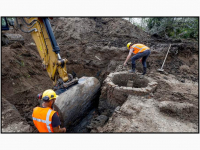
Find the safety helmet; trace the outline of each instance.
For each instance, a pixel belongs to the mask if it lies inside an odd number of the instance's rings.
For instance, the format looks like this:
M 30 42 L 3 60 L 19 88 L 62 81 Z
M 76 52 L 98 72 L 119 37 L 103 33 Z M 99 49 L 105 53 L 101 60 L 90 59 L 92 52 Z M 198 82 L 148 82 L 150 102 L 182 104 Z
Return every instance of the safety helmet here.
M 129 42 L 127 45 L 127 48 L 130 49 L 130 45 L 133 43 Z
M 49 101 L 58 97 L 58 95 L 56 95 L 56 93 L 51 89 L 47 89 L 49 90 L 44 91 L 42 96 L 42 100 L 45 101 Z
M 130 45 L 133 43 L 129 42 L 127 45 L 127 48 L 130 49 Z

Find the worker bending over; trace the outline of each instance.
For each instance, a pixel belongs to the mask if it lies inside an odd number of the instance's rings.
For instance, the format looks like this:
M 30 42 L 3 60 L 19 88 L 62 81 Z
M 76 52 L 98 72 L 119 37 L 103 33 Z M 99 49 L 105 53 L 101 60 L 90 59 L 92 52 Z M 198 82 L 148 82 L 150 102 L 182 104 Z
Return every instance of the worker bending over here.
M 141 75 L 145 75 L 146 73 L 147 64 L 146 66 L 146 60 L 150 54 L 151 52 L 150 53 L 150 48 L 142 44 L 132 44 L 130 41 L 127 45 L 128 50 L 129 48 L 129 53 L 124 63 L 124 67 L 125 66 L 127 65 L 127 62 L 130 58 L 132 54 L 136 54 L 131 58 L 132 62 L 132 70 L 129 70 L 129 73 L 135 73 L 135 70 L 136 66 L 135 61 L 140 58 L 142 58 L 143 70 L 143 74 Z
M 43 92 L 45 93 L 42 94 L 42 98 L 43 104 L 42 102 L 42 107 L 36 107 L 34 108 L 32 116 L 34 124 L 40 133 L 41 132 L 66 132 L 66 128 L 60 128 L 60 120 L 57 112 L 53 110 L 53 106 L 55 101 L 58 96 L 56 94 L 53 90 L 50 89 Z

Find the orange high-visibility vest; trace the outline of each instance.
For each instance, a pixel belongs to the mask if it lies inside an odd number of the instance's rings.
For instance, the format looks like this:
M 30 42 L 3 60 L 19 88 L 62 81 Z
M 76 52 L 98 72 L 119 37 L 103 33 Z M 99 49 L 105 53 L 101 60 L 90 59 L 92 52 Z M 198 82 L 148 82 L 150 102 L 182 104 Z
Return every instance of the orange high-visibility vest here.
M 54 114 L 55 113 L 57 112 L 48 107 L 46 108 L 39 107 L 35 107 L 33 111 L 32 117 L 33 119 L 34 124 L 40 133 L 41 132 L 53 132 L 52 122 L 52 118 Z
M 133 49 L 133 53 L 135 54 L 140 53 L 148 49 L 150 49 L 150 48 L 142 44 L 135 44 L 131 46 L 130 49 L 134 48 Z

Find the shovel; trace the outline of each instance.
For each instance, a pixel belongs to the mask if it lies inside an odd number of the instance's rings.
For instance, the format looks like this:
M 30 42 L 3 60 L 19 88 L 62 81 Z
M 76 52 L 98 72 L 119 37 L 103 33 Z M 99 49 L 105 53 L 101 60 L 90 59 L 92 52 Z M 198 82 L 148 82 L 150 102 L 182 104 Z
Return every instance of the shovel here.
M 171 43 L 169 47 L 166 55 L 163 63 L 160 69 L 158 69 L 159 72 L 163 72 L 164 71 L 163 67 L 165 63 L 167 57 L 171 46 Z

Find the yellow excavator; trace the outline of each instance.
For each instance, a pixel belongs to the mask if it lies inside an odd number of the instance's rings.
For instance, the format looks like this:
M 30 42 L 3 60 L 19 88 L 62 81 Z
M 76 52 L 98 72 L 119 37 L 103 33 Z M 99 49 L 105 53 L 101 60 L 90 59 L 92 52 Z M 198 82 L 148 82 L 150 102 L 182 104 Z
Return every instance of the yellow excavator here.
M 21 17 L 17 17 L 15 22 L 16 22 L 17 29 L 18 28 L 23 32 L 32 34 L 31 35 L 34 40 L 41 58 L 42 60 L 42 65 L 43 67 L 47 72 L 52 81 L 53 81 L 54 89 L 55 90 L 62 88 L 67 88 L 74 84 L 78 83 L 78 78 L 74 78 L 72 75 L 67 73 L 67 71 L 66 64 L 68 60 L 65 58 L 61 58 L 60 53 L 60 49 L 57 43 L 53 33 L 49 19 L 50 18 L 44 17 L 27 17 L 25 18 Z M 13 26 L 14 28 L 14 21 L 15 20 L 11 19 L 10 20 L 5 17 L 2 17 L 2 30 L 9 30 L 9 26 Z M 10 36 L 9 38 L 9 34 L 5 37 L 7 42 L 11 41 L 13 37 L 20 40 L 21 39 L 20 34 L 18 37 L 15 36 Z
M 72 75 L 67 73 L 66 62 L 67 64 L 67 59 L 61 58 L 60 53 L 60 49 L 57 43 L 52 30 L 49 19 L 52 18 L 42 17 L 30 17 L 32 18 L 26 17 L 27 18 L 22 17 L 18 17 L 14 19 L 10 18 L 2 17 L 2 30 L 8 30 L 12 28 L 17 28 L 26 33 L 30 33 L 35 42 L 38 51 L 42 60 L 42 66 L 47 72 L 52 81 L 53 81 L 54 89 L 59 97 L 56 99 L 54 107 L 59 114 L 60 119 L 64 126 L 68 128 L 68 127 L 73 126 L 79 122 L 81 118 L 86 116 L 91 109 L 96 105 L 96 97 L 100 88 L 100 82 L 96 78 L 92 77 L 82 77 L 79 79 Z M 9 32 L 3 31 L 2 36 L 5 44 L 10 44 L 15 41 L 23 43 L 23 39 L 22 35 L 18 34 L 10 34 Z M 41 99 L 41 94 L 37 94 L 38 99 Z

